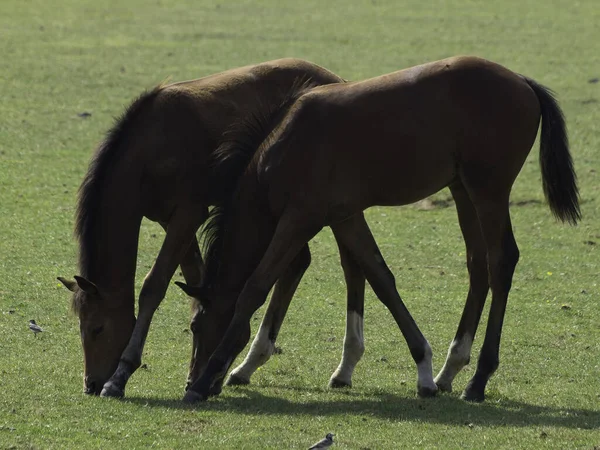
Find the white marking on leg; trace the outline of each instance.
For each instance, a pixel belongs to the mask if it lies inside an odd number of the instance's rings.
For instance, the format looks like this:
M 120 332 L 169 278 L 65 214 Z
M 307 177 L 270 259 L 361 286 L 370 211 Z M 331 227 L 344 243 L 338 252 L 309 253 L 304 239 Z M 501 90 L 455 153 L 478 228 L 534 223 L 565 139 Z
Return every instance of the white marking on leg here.
M 444 365 L 440 372 L 435 379 L 436 384 L 443 390 L 448 392 L 452 392 L 452 383 L 456 375 L 468 364 L 470 357 L 473 339 L 470 335 L 465 333 L 460 340 L 453 340 L 449 348 L 447 357 Z
M 361 358 L 364 352 L 363 316 L 355 311 L 348 311 L 346 319 L 346 330 L 344 340 L 344 345 L 342 359 L 338 367 L 330 379 L 330 385 L 334 386 L 352 385 L 352 375 L 355 367 Z
M 432 370 L 432 350 L 428 342 L 426 341 L 424 358 L 417 365 L 418 378 L 417 383 L 417 389 L 420 396 L 429 396 L 435 393 L 438 389 L 433 379 Z
M 262 323 L 260 328 L 256 336 L 246 357 L 242 363 L 231 372 L 231 376 L 234 376 L 242 380 L 249 382 L 250 378 L 257 368 L 266 363 L 274 351 L 275 345 L 269 338 L 269 329 L 271 325 L 269 324 Z

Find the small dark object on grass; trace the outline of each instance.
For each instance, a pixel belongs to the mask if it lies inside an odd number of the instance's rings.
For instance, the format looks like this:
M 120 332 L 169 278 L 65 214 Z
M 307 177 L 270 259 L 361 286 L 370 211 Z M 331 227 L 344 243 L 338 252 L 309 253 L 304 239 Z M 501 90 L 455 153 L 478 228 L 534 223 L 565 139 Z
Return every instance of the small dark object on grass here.
M 600 80 L 599 78 L 595 77 L 590 79 L 589 78 L 588 83 L 593 84 L 598 83 Z
M 77 117 L 83 118 L 87 118 L 92 116 L 92 113 L 88 112 L 83 112 L 76 114 L 79 116 Z

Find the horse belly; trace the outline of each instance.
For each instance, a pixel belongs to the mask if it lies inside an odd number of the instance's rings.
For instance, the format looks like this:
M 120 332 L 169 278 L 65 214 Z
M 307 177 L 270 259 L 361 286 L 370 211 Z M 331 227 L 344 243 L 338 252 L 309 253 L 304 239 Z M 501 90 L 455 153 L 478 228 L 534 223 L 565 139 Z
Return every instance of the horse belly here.
M 409 163 L 394 165 L 382 164 L 377 171 L 369 176 L 374 182 L 369 183 L 369 196 L 373 205 L 387 206 L 402 205 L 413 203 L 433 194 L 444 188 L 453 180 L 456 175 L 454 162 L 449 158 L 434 158 L 427 160 L 421 160 Z
M 351 191 L 368 207 L 378 205 L 384 206 L 409 204 L 429 196 L 447 186 L 456 177 L 456 150 L 455 139 L 441 129 L 439 134 L 412 136 L 406 133 L 398 134 L 387 142 L 394 142 L 393 146 L 382 143 L 356 146 L 354 155 L 347 155 L 346 161 L 354 160 L 354 164 L 343 167 L 345 181 L 343 185 L 352 185 Z

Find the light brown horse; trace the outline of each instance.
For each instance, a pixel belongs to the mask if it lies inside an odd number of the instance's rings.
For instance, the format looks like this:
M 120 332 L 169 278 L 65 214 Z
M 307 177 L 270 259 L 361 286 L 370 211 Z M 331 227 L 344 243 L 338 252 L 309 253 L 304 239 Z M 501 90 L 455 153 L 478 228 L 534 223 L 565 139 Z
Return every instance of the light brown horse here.
M 208 206 L 217 202 L 235 180 L 215 177 L 211 170 L 211 155 L 227 129 L 246 115 L 276 113 L 280 104 L 299 89 L 303 80 L 315 86 L 344 81 L 320 66 L 298 59 L 282 59 L 228 71 L 196 80 L 160 86 L 138 98 L 115 124 L 93 157 L 80 189 L 75 232 L 79 242 L 79 275 L 73 280 L 58 278 L 74 293 L 72 305 L 79 317 L 84 356 L 84 389 L 86 393 L 99 394 L 104 385 L 103 396 L 123 396 L 126 381 L 140 365 L 143 347 L 153 315 L 163 298 L 170 280 L 179 264 L 187 283 L 197 285 L 201 282 L 203 265 L 195 234 L 208 215 Z M 154 265 L 146 277 L 140 293 L 138 319 L 134 314 L 134 286 L 139 229 L 143 216 L 160 223 L 166 229 L 166 236 Z M 273 302 L 287 305 L 303 272 L 282 278 Z M 194 364 L 194 348 L 188 380 L 193 380 L 201 368 Z
M 509 217 L 509 196 L 513 184 L 532 147 L 541 121 L 540 160 L 544 191 L 552 212 L 560 220 L 575 223 L 580 219 L 578 193 L 563 116 L 551 92 L 534 81 L 494 63 L 474 57 L 454 57 L 359 82 L 318 87 L 301 96 L 256 152 L 252 149 L 240 152 L 256 125 L 221 147 L 223 155 L 236 150 L 250 162 L 230 200 L 213 219 L 212 249 L 207 254 L 206 277 L 201 287 L 185 287 L 186 291 L 202 300 L 205 307 L 196 330 L 201 334 L 198 358 L 209 358 L 205 371 L 187 392 L 184 401 L 193 402 L 206 399 L 249 339 L 251 316 L 262 303 L 276 280 L 291 266 L 302 264 L 307 257 L 307 242 L 324 226 L 330 226 L 347 262 L 368 280 L 379 299 L 388 307 L 405 338 L 418 370 L 417 392 L 422 396 L 434 395 L 438 389 L 450 391 L 455 375 L 469 362 L 471 347 L 488 291 L 492 290 L 492 302 L 484 341 L 476 372 L 462 395 L 467 400 L 482 401 L 488 380 L 498 366 L 500 337 L 508 295 L 519 254 Z M 363 210 L 374 205 L 407 205 L 432 194 L 448 186 L 456 203 L 460 225 L 465 240 L 470 285 L 465 308 L 445 364 L 435 381 L 432 375 L 431 348 L 407 310 L 396 289 L 394 277 L 386 265 L 364 219 Z

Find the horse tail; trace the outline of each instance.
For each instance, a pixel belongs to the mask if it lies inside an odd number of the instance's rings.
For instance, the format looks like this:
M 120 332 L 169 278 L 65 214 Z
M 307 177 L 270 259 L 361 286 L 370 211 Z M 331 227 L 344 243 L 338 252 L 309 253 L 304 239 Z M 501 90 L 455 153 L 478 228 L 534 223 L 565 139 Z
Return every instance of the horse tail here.
M 554 216 L 563 222 L 568 222 L 574 225 L 581 219 L 577 181 L 569 148 L 565 119 L 553 92 L 531 79 L 523 77 L 538 98 L 541 111 L 540 160 L 544 193 Z

